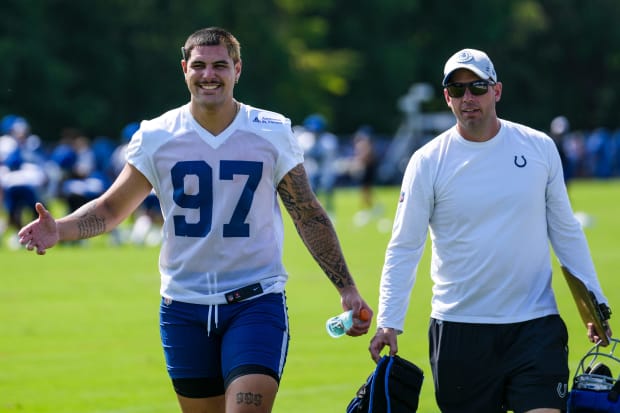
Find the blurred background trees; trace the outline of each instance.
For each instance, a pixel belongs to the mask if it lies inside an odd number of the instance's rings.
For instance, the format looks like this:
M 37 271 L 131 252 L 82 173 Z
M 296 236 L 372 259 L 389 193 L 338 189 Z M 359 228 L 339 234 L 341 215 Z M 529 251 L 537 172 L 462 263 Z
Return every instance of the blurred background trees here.
M 440 86 L 444 61 L 454 52 L 466 46 L 486 50 L 494 62 L 505 91 L 497 112 L 503 117 L 547 130 L 551 119 L 559 113 L 568 117 L 573 128 L 617 127 L 620 102 L 620 2 L 616 0 L 478 0 L 467 3 L 451 0 L 210 0 L 3 0 L 0 5 L 0 117 L 10 113 L 26 117 L 43 140 L 57 140 L 62 127 L 77 126 L 90 134 L 117 137 L 125 123 L 152 117 L 189 99 L 180 68 L 180 47 L 191 32 L 214 24 L 231 30 L 241 42 L 244 72 L 235 92 L 239 101 L 283 112 L 298 124 L 310 113 L 319 112 L 325 115 L 333 132 L 350 134 L 361 124 L 371 124 L 379 133 L 393 134 L 402 118 L 397 102 L 414 83 L 427 82 L 433 85 L 434 97 L 424 104 L 423 111 L 446 111 Z

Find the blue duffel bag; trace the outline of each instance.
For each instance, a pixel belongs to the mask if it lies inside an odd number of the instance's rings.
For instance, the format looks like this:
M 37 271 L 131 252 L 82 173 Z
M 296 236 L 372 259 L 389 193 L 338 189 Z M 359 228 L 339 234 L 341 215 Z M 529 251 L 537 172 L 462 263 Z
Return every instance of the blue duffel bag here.
M 417 366 L 409 361 L 398 356 L 390 356 L 384 355 L 378 362 L 375 369 L 368 377 L 366 381 L 360 388 L 347 407 L 346 413 L 415 413 L 418 407 L 419 397 L 424 377 L 423 371 Z
M 568 398 L 568 413 L 620 413 L 620 377 L 613 374 L 613 367 L 617 375 L 620 369 L 620 358 L 613 353 L 620 343 L 618 339 L 610 338 L 608 347 L 595 346 L 591 348 L 581 360 L 574 377 L 573 385 Z

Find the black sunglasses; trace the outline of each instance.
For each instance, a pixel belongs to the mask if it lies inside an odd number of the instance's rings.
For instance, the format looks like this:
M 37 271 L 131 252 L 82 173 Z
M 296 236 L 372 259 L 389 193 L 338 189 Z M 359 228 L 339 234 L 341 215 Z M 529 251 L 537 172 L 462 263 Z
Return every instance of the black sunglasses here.
M 468 89 L 472 95 L 478 96 L 486 94 L 489 86 L 495 85 L 495 82 L 490 82 L 486 80 L 478 80 L 467 83 L 451 83 L 444 86 L 447 90 L 450 97 L 455 98 L 460 98 L 464 96 L 466 89 Z

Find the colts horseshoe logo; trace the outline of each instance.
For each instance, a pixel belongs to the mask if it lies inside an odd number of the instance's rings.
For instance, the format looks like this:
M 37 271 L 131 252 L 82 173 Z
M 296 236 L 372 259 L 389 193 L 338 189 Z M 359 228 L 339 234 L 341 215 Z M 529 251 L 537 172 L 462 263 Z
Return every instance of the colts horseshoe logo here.
M 519 163 L 518 156 L 515 155 L 514 159 L 514 163 L 517 167 L 522 168 L 526 166 L 527 162 L 527 161 L 523 155 L 520 156 L 520 157 L 522 161 L 520 162 Z
M 558 383 L 556 390 L 557 390 L 557 394 L 558 394 L 560 398 L 565 398 L 568 392 L 568 384 L 566 383 Z

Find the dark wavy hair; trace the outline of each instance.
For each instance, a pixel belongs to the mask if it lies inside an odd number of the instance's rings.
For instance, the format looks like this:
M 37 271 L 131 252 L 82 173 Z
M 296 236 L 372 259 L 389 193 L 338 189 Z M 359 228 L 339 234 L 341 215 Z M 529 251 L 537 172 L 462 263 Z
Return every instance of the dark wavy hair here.
M 193 49 L 198 46 L 213 46 L 223 44 L 226 46 L 229 55 L 235 64 L 239 62 L 241 58 L 240 44 L 236 37 L 226 30 L 218 27 L 210 27 L 208 28 L 201 29 L 191 34 L 187 39 L 182 49 L 183 59 L 187 61 L 191 55 Z

